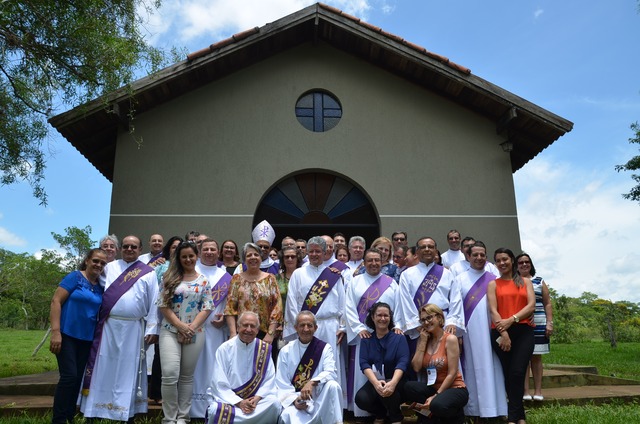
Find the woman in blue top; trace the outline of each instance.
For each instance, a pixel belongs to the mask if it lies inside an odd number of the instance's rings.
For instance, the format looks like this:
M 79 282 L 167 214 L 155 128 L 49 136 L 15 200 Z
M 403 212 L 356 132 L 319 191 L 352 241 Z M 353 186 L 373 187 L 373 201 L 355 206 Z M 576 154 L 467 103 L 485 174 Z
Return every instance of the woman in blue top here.
M 359 363 L 362 371 L 369 380 L 358 391 L 355 396 L 355 402 L 358 407 L 375 415 L 374 424 L 384 424 L 387 416 L 392 424 L 402 423 L 403 415 L 399 406 L 403 403 L 401 396 L 406 378 L 404 376 L 410 361 L 409 349 L 405 336 L 392 331 L 394 327 L 393 314 L 389 305 L 380 301 L 371 307 L 365 321 L 366 326 L 375 329 L 370 338 L 363 338 L 361 342 Z
M 81 264 L 80 269 L 69 274 L 61 281 L 55 292 L 51 303 L 50 314 L 51 333 L 50 344 L 50 351 L 56 355 L 60 377 L 54 395 L 53 415 L 52 424 L 72 422 L 76 411 L 76 402 L 93 339 L 99 311 L 102 302 L 103 288 L 99 283 L 99 277 L 107 263 L 107 253 L 98 247 L 89 251 Z

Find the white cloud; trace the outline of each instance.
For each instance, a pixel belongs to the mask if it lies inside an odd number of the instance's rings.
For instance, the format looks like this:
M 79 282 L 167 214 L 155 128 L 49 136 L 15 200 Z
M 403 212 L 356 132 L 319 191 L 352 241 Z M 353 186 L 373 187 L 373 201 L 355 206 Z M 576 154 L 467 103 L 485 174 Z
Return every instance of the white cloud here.
M 27 241 L 3 227 L 0 227 L 0 246 L 11 247 L 9 246 L 18 247 L 22 247 L 27 245 Z
M 538 19 L 544 12 L 544 10 L 539 8 L 534 11 L 534 19 Z
M 161 9 L 148 18 L 146 26 L 151 34 L 150 42 L 157 44 L 164 38 L 171 38 L 171 44 L 187 45 L 192 41 L 201 37 L 208 39 L 211 44 L 237 32 L 242 31 L 274 21 L 317 2 L 313 0 L 236 0 L 232 1 L 224 0 L 169 0 L 163 2 Z M 371 9 L 370 0 L 332 0 L 325 3 L 366 20 L 367 11 Z M 384 1 L 381 8 L 386 11 L 393 11 Z
M 622 199 L 621 193 L 628 189 L 614 179 L 615 174 L 607 175 L 578 168 L 565 163 L 554 163 L 538 157 L 535 162 L 519 171 L 515 176 L 522 247 L 532 256 L 538 272 L 550 285 L 561 293 L 575 297 L 586 291 L 592 292 L 605 299 L 640 302 L 640 256 L 636 254 L 636 234 L 640 234 L 640 216 L 637 203 Z

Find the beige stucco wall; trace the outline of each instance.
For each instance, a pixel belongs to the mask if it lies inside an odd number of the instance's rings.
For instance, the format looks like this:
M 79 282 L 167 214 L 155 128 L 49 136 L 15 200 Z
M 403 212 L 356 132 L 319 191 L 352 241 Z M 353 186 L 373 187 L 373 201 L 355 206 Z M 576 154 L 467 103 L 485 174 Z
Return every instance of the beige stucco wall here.
M 233 238 L 239 242 L 248 240 L 254 212 L 262 196 L 279 180 L 302 169 L 330 170 L 355 182 L 365 191 L 380 215 L 381 233 L 388 236 L 396 229 L 408 230 L 412 242 L 421 234 L 434 235 L 446 251 L 445 235 L 448 229 L 455 228 L 485 241 L 490 249 L 503 245 L 520 249 L 513 182 L 508 155 L 500 147 L 494 124 L 484 118 L 396 76 L 326 45 L 306 44 L 245 69 L 137 116 L 135 123 L 136 133 L 144 141 L 140 150 L 126 133 L 119 137 L 116 155 L 110 227 L 115 234 L 136 233 L 146 238 L 155 231 L 167 236 L 197 229 L 218 239 Z M 337 127 L 325 133 L 312 133 L 297 122 L 294 112 L 295 102 L 302 93 L 315 88 L 327 89 L 341 101 L 344 115 Z

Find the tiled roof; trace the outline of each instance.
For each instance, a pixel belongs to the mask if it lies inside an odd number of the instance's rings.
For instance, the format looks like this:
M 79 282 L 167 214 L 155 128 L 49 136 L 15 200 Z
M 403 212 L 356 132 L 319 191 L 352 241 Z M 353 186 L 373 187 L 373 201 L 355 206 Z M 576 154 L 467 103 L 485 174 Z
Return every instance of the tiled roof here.
M 471 70 L 468 68 L 451 61 L 446 57 L 429 51 L 425 48 L 416 44 L 406 40 L 401 37 L 386 31 L 381 28 L 368 23 L 352 15 L 346 13 L 334 7 L 321 3 L 316 4 L 321 8 L 350 20 L 373 32 L 381 35 L 389 39 L 402 44 L 432 59 L 436 60 L 453 69 L 464 74 L 470 74 Z M 212 44 L 207 48 L 202 49 L 187 55 L 187 60 L 192 61 L 196 59 L 213 53 L 222 48 L 242 40 L 255 34 L 259 34 L 260 28 L 255 26 L 254 28 L 235 34 L 228 38 Z

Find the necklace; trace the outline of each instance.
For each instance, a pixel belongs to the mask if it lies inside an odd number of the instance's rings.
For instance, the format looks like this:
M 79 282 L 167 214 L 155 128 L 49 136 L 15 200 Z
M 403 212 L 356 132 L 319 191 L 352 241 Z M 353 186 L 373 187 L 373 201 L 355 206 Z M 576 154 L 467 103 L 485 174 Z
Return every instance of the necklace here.
M 433 342 L 430 340 L 428 345 L 427 348 L 427 353 L 431 355 L 433 355 L 438 349 L 440 343 L 444 335 L 444 334 L 445 333 L 441 334 L 437 341 Z

